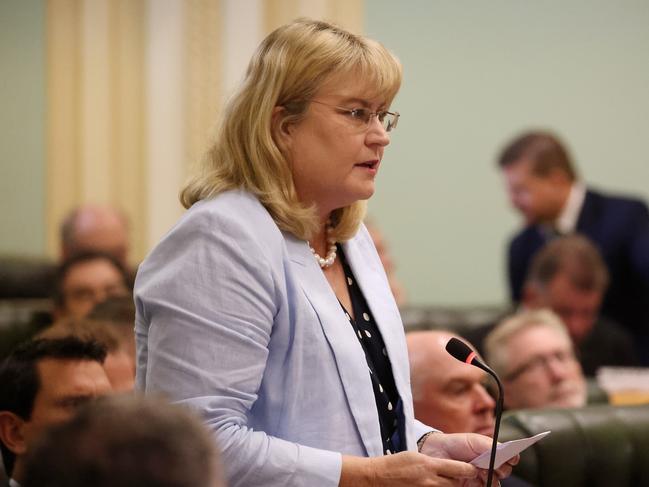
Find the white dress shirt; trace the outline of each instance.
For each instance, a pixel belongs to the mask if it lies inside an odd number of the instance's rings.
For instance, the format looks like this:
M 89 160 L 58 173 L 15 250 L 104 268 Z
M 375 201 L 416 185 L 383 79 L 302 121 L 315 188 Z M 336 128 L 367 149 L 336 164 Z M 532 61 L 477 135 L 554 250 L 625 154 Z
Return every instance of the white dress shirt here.
M 584 202 L 586 192 L 586 188 L 584 184 L 576 181 L 572 186 L 567 200 L 559 216 L 555 222 L 555 229 L 563 235 L 571 234 L 575 231 L 580 213 Z

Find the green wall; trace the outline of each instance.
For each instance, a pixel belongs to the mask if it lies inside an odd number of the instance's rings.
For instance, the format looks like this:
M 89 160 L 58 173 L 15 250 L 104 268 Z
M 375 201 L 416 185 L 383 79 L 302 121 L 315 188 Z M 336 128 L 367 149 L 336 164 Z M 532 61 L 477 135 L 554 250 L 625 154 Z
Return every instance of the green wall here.
M 44 152 L 45 83 L 44 2 L 39 0 L 0 0 L 0 254 L 42 255 L 45 250 L 44 188 Z
M 504 303 L 507 299 L 504 268 L 506 241 L 519 225 L 517 215 L 510 210 L 494 160 L 503 143 L 523 129 L 534 127 L 551 128 L 564 138 L 586 182 L 607 190 L 638 194 L 649 202 L 649 1 L 576 0 L 539 2 L 514 0 L 468 1 L 414 0 L 401 1 L 366 0 L 366 33 L 378 39 L 395 52 L 404 64 L 405 80 L 393 107 L 403 114 L 381 167 L 377 193 L 370 202 L 370 212 L 382 229 L 392 249 L 400 277 L 408 291 L 411 302 L 448 305 Z

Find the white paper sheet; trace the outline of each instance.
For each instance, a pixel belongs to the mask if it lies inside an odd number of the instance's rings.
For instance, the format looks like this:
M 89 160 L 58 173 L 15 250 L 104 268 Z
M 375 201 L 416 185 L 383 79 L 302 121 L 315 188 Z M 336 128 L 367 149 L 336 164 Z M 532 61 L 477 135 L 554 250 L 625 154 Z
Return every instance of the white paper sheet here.
M 514 440 L 500 444 L 498 444 L 495 459 L 494 468 L 498 468 L 504 463 L 529 447 L 549 434 L 551 431 L 546 431 L 531 437 L 522 439 Z M 470 462 L 473 465 L 479 468 L 488 469 L 491 451 L 489 449 L 477 457 Z

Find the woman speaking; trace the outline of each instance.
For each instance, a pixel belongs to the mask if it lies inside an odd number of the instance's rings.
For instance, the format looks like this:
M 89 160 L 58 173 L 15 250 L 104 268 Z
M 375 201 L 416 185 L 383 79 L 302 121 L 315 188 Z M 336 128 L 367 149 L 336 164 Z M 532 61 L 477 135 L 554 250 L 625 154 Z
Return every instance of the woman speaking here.
M 466 462 L 489 448 L 491 439 L 477 435 L 445 435 L 413 419 L 406 346 L 400 317 L 374 246 L 362 222 L 366 200 L 372 196 L 385 149 L 400 117 L 389 107 L 401 84 L 401 67 L 397 59 L 379 43 L 350 33 L 325 22 L 299 20 L 275 30 L 262 42 L 249 65 L 243 84 L 227 104 L 217 135 L 198 173 L 182 190 L 181 199 L 188 211 L 140 265 L 136 285 L 137 383 L 142 391 L 164 394 L 197 410 L 217 438 L 230 486 L 484 485 L 485 474 Z M 497 472 L 500 478 L 512 471 L 507 463 Z

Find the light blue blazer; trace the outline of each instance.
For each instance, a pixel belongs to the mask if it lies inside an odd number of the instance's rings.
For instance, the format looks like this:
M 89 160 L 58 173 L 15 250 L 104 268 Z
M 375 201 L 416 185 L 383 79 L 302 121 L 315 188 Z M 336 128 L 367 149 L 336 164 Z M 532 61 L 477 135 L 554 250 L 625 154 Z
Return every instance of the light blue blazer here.
M 254 196 L 241 191 L 230 191 L 195 204 L 153 250 L 139 268 L 135 285 L 137 358 L 137 388 L 148 393 L 162 393 L 197 410 L 215 434 L 230 486 L 338 486 L 341 469 L 341 454 L 376 457 L 383 454 L 376 404 L 364 352 L 336 297 L 312 255 L 307 243 L 279 230 L 270 215 Z M 401 320 L 378 255 L 365 227 L 344 246 L 346 257 L 371 309 L 384 340 L 404 410 L 408 448 L 415 451 L 417 438 L 432 429 L 414 420 L 410 388 L 407 352 Z

